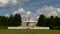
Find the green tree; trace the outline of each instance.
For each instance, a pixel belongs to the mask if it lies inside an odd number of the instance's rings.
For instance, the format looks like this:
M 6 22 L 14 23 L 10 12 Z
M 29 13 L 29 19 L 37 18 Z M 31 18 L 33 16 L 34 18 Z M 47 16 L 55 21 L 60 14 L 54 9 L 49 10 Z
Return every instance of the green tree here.
M 38 20 L 37 26 L 45 26 L 46 24 L 45 23 L 46 17 L 44 15 L 40 15 L 39 19 Z
M 14 25 L 18 26 L 21 25 L 21 18 L 20 14 L 16 14 L 14 17 Z
M 56 16 L 55 19 L 55 26 L 60 26 L 60 18 Z
M 13 26 L 13 15 L 11 15 L 8 19 L 8 26 Z
M 3 25 L 2 20 L 2 16 L 0 16 L 0 26 L 2 26 Z
M 15 14 L 13 17 L 12 15 L 9 17 L 9 21 L 8 26 L 17 26 L 21 25 L 21 18 L 20 14 Z
M 0 26 L 7 26 L 8 25 L 7 21 L 7 17 L 3 16 L 0 16 Z
M 55 24 L 55 19 L 52 15 L 51 17 L 46 19 L 46 26 L 52 27 L 50 26 L 55 26 L 56 22 Z
M 8 26 L 8 18 L 4 16 L 2 16 L 2 20 L 3 26 Z

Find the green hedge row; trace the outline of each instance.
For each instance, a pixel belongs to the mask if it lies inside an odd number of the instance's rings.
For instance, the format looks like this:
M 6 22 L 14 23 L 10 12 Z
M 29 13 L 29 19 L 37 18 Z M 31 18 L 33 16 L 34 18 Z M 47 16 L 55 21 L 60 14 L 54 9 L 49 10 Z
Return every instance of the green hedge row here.
M 55 27 L 50 27 L 50 29 L 56 30 L 60 30 L 60 26 L 53 26 Z
M 0 26 L 0 29 L 8 29 L 8 27 L 6 26 Z

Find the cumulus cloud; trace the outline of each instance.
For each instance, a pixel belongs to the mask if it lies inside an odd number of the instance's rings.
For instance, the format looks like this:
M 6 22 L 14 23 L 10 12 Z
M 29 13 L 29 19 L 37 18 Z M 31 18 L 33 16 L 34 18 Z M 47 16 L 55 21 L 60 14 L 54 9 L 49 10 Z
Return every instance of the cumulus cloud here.
M 17 13 L 17 14 L 21 14 L 22 20 L 25 21 L 23 20 L 28 20 L 29 17 L 30 19 L 29 20 L 37 21 L 39 17 L 39 15 L 43 14 L 44 15 L 47 17 L 54 16 L 60 16 L 60 8 L 56 8 L 51 6 L 43 6 L 43 7 L 36 10 L 36 12 L 34 12 L 28 11 L 23 8 L 19 8 L 18 10 L 13 12 L 13 15 Z
M 7 14 L 4 14 L 5 17 L 9 17 L 11 15 Z
M 13 12 L 12 14 L 15 15 L 16 14 L 20 14 L 22 18 L 22 21 L 24 18 L 24 21 L 27 16 L 26 12 L 27 14 L 27 11 L 23 8 L 19 8 L 18 10 Z
M 26 10 L 22 8 L 17 9 L 19 10 L 13 12 L 13 15 L 17 14 L 21 14 L 21 15 L 25 14 Z
M 27 11 L 26 13 L 27 17 L 30 17 L 32 13 L 30 12 L 32 11 Z
M 57 11 L 60 12 L 60 8 L 57 8 Z
M 7 4 L 8 2 L 8 0 L 0 0 L 0 7 L 1 7 Z
M 34 20 L 32 21 L 36 20 L 36 18 L 37 16 L 33 13 L 31 11 L 27 11 L 23 8 L 19 8 L 18 10 L 13 12 L 12 14 L 15 15 L 16 14 L 20 14 L 22 18 L 22 20 L 25 20 L 23 21 L 27 20 Z M 31 19 L 29 19 L 29 18 L 30 18 Z
M 17 4 L 17 1 L 15 0 L 0 0 L 0 7 L 4 7 L 8 5 L 13 5 Z
M 43 6 L 43 7 L 36 10 L 38 16 L 39 15 L 43 14 L 47 17 L 54 16 L 59 16 L 58 13 L 59 11 L 60 13 L 60 8 L 56 8 L 51 6 Z
M 21 4 L 19 5 L 24 4 L 22 3 L 29 1 L 27 0 L 0 0 L 0 7 L 12 6 L 17 4 Z

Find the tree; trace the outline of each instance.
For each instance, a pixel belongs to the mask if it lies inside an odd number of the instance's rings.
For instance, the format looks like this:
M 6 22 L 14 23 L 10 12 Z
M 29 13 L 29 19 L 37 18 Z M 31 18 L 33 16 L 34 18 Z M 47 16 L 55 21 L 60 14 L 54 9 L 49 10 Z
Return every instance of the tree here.
M 14 25 L 18 26 L 21 25 L 21 18 L 20 14 L 16 14 L 14 17 Z
M 50 20 L 50 26 L 55 26 L 55 18 L 52 16 L 51 15 L 49 22 Z
M 13 15 L 11 15 L 8 19 L 8 26 L 13 26 Z
M 8 24 L 7 19 L 8 18 L 4 16 L 0 16 L 0 26 L 7 26 Z
M 2 20 L 2 16 L 0 16 L 0 26 L 2 26 L 3 25 Z
M 15 14 L 13 17 L 12 15 L 9 17 L 9 21 L 8 26 L 17 26 L 21 25 L 21 18 L 20 14 Z
M 46 17 L 44 15 L 40 15 L 39 19 L 38 20 L 37 26 L 45 26 L 46 24 L 45 23 Z
M 4 16 L 2 16 L 2 20 L 3 26 L 8 26 L 8 18 Z
M 55 19 L 52 15 L 50 18 L 49 17 L 46 23 L 48 24 L 46 25 L 50 27 L 51 26 L 55 26 Z
M 55 26 L 60 26 L 60 18 L 56 16 L 55 19 Z

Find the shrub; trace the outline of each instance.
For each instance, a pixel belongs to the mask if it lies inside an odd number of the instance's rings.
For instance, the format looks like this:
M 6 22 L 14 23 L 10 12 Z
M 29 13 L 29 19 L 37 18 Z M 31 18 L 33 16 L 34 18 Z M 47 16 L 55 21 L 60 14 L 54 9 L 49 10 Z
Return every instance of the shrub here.
M 53 26 L 55 27 L 50 27 L 50 29 L 56 30 L 60 30 L 60 26 Z
M 0 29 L 8 29 L 8 27 L 6 26 L 0 26 Z

